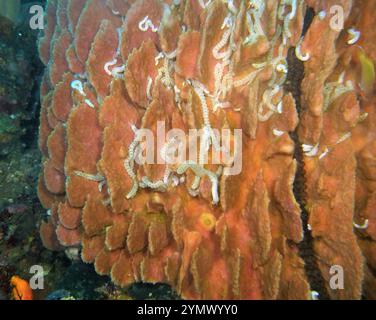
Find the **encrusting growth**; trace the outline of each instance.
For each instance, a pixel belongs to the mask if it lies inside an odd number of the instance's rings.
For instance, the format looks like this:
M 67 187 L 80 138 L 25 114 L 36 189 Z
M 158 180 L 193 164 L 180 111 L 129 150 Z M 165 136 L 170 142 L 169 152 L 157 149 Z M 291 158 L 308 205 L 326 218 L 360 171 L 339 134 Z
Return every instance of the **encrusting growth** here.
M 48 0 L 46 11 L 46 26 L 39 42 L 40 57 L 46 67 L 41 87 L 41 105 L 39 142 L 44 161 L 38 188 L 39 199 L 50 215 L 41 225 L 40 231 L 43 244 L 52 251 L 79 247 L 83 262 L 94 264 L 97 273 L 110 276 L 115 284 L 124 287 L 139 281 L 169 283 L 184 299 L 321 299 L 323 289 L 334 299 L 358 299 L 363 295 L 375 299 L 376 212 L 375 73 L 375 2 L 356 0 L 246 0 L 68 0 L 64 1 Z M 326 288 L 316 288 L 307 275 L 299 248 L 308 231 L 312 241 L 312 248 Z M 296 70 L 286 61 L 290 51 L 305 68 L 300 97 L 285 91 Z M 346 289 L 331 290 L 329 269 L 334 264 L 344 268 Z M 345 18 L 344 30 L 330 28 L 330 6 L 342 5 Z M 293 187 L 298 167 L 304 169 L 304 199 L 297 199 Z M 173 158 L 180 151 L 190 156 L 175 163 L 159 161 Z M 308 27 L 303 24 L 307 10 L 314 10 L 313 21 Z M 191 140 L 193 130 L 201 133 L 195 141 L 198 146 L 193 154 Z M 140 162 L 144 151 L 155 162 Z M 226 153 L 228 158 L 215 162 L 216 155 Z M 236 149 L 239 144 L 237 130 L 241 130 L 240 154 Z M 301 159 L 294 159 L 297 148 L 302 151 Z M 302 210 L 308 214 L 308 220 L 302 220 Z M 217 132 L 230 131 L 226 138 Z

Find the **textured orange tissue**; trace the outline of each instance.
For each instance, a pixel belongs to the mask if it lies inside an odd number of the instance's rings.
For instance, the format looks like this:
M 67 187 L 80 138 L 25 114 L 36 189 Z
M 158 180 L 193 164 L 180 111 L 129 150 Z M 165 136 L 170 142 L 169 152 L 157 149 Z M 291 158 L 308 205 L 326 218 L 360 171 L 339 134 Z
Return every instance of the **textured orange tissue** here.
M 41 104 L 39 144 L 43 159 L 38 188 L 39 199 L 49 213 L 49 219 L 41 224 L 40 232 L 43 243 L 49 250 L 63 250 L 70 247 L 80 248 L 83 262 L 94 264 L 98 274 L 111 276 L 114 284 L 125 287 L 135 282 L 168 283 L 185 299 L 312 299 L 318 290 L 309 272 L 311 265 L 302 251 L 308 237 L 317 273 L 322 280 L 321 290 L 331 299 L 359 299 L 362 295 L 373 298 L 376 287 L 376 142 L 375 82 L 363 90 L 365 73 L 375 61 L 374 29 L 376 1 L 252 0 L 185 0 L 173 1 L 151 0 L 49 0 L 46 10 L 47 23 L 39 41 L 40 58 L 46 66 L 41 88 Z M 235 145 L 235 129 L 241 129 L 241 171 L 235 175 L 224 174 L 233 164 L 222 162 L 211 164 L 140 164 L 133 162 L 138 129 L 148 129 L 155 136 L 162 121 L 166 130 L 180 129 L 187 138 L 191 129 L 231 129 L 230 142 Z M 343 7 L 345 25 L 341 31 L 331 28 L 330 7 L 338 3 Z M 334 264 L 344 268 L 344 291 L 330 288 L 330 269 Z M 302 38 L 304 17 L 311 6 L 315 17 Z M 209 159 L 215 158 L 214 139 L 211 135 L 209 146 Z M 301 82 L 290 83 L 300 72 Z M 361 52 L 367 60 L 358 59 Z M 154 150 L 160 148 L 154 140 Z

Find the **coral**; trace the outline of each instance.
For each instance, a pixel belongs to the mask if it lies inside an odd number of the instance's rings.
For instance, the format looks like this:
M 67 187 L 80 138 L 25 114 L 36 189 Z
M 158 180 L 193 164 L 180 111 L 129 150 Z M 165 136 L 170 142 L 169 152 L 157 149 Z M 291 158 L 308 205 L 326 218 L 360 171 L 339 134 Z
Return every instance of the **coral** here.
M 346 20 L 345 29 L 341 32 L 327 28 L 330 17 L 322 18 L 316 16 L 301 45 L 302 51 L 310 54 L 310 59 L 304 64 L 305 76 L 302 82 L 302 113 L 299 134 L 299 139 L 303 145 L 315 146 L 316 152 L 307 152 L 304 157 L 306 184 L 306 205 L 309 215 L 309 221 L 314 241 L 314 250 L 318 258 L 318 264 L 325 281 L 331 299 L 346 299 L 359 298 L 362 293 L 362 282 L 366 285 L 375 279 L 366 269 L 376 270 L 368 251 L 372 246 L 372 220 L 369 209 L 372 205 L 373 175 L 363 171 L 364 165 L 363 154 L 372 152 L 375 128 L 374 111 L 375 104 L 374 85 L 374 78 L 368 82 L 367 87 L 363 86 L 364 78 L 370 76 L 371 70 L 366 77 L 364 71 L 366 57 L 369 70 L 373 69 L 374 57 L 373 31 L 368 29 L 375 20 L 368 12 L 375 9 L 375 3 L 371 1 L 342 1 Z M 343 266 L 346 286 L 344 290 L 331 290 L 329 283 L 330 274 L 326 271 L 333 265 Z M 316 12 L 326 12 L 335 1 L 328 1 L 324 4 L 318 1 L 313 4 Z M 320 38 L 318 30 L 327 30 L 325 38 Z M 354 31 L 357 35 L 358 40 L 353 37 Z
M 373 290 L 375 282 L 375 183 L 374 160 L 376 156 L 374 138 L 375 108 L 373 22 L 374 3 L 370 1 L 337 0 L 344 9 L 345 27 L 341 32 L 331 28 L 330 7 L 335 1 L 293 0 L 208 1 L 114 0 L 49 0 L 47 10 L 47 25 L 39 42 L 40 56 L 46 67 L 41 87 L 41 106 L 39 144 L 44 160 L 38 188 L 39 200 L 50 214 L 49 220 L 41 225 L 41 237 L 47 248 L 59 250 L 63 247 L 80 248 L 83 262 L 93 263 L 98 274 L 109 275 L 116 285 L 126 287 L 136 282 L 167 283 L 182 297 L 188 299 L 307 299 L 314 298 L 357 299 Z M 183 142 L 193 129 L 201 130 L 196 156 L 186 161 L 179 158 L 172 164 L 160 160 L 172 156 L 177 149 L 188 153 L 191 145 Z M 140 163 L 136 160 L 145 141 L 141 129 L 147 129 L 151 136 L 175 132 L 162 141 L 150 140 L 145 153 L 154 157 L 154 163 Z M 342 266 L 345 274 L 345 290 L 336 290 L 330 287 L 330 268 L 334 265 Z M 309 7 L 316 13 L 310 25 L 304 24 Z M 226 128 L 230 133 L 227 139 L 218 136 L 217 132 Z M 217 152 L 222 152 L 222 157 L 215 162 Z

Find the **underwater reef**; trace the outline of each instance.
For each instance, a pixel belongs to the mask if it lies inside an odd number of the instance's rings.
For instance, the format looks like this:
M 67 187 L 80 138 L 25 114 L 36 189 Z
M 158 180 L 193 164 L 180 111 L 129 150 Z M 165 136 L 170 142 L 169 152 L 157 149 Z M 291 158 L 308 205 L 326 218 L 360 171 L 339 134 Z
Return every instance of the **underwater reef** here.
M 38 43 L 40 58 L 45 66 L 40 92 L 41 102 L 39 137 L 42 165 L 38 186 L 38 196 L 49 217 L 41 223 L 40 234 L 45 248 L 79 256 L 84 263 L 93 263 L 97 274 L 109 276 L 116 286 L 126 288 L 137 282 L 169 284 L 182 299 L 376 299 L 376 103 L 375 94 L 376 28 L 376 2 L 369 0 L 249 0 L 165 0 L 49 0 L 46 9 L 46 25 Z M 188 153 L 191 144 L 184 143 L 193 129 L 202 130 L 194 158 L 174 162 L 138 163 L 136 157 L 145 142 L 140 135 L 146 130 L 154 137 L 160 135 L 162 122 L 165 131 L 176 132 L 165 138 L 162 145 L 153 139 L 146 150 L 152 155 Z M 344 289 L 332 288 L 332 266 L 343 268 Z M 228 147 L 216 132 L 229 129 Z M 214 162 L 218 153 L 230 155 Z
M 28 279 L 32 276 L 29 272 L 31 265 L 42 265 L 46 276 L 45 290 L 33 291 L 33 299 L 42 299 L 54 286 L 70 263 L 63 253 L 50 252 L 44 248 L 39 235 L 39 226 L 46 213 L 38 199 L 36 190 L 40 168 L 41 156 L 38 146 L 39 106 L 39 89 L 43 66 L 39 59 L 36 43 L 38 32 L 29 28 L 28 11 L 31 2 L 24 1 L 2 0 L 0 4 L 0 156 L 0 300 L 6 300 L 10 298 L 23 300 L 31 298 L 29 284 L 22 279 Z M 39 4 L 44 5 L 41 0 Z

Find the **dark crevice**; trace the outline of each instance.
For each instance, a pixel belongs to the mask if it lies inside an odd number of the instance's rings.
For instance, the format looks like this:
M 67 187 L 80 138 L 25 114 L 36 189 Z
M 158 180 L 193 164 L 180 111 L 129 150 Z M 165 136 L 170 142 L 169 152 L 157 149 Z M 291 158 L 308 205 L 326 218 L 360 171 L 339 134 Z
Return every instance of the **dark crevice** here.
M 307 7 L 306 14 L 304 20 L 302 34 L 302 36 L 305 36 L 312 22 L 314 17 L 315 17 L 315 12 L 313 8 L 309 7 L 308 9 Z
M 311 290 L 318 292 L 320 300 L 326 300 L 330 299 L 326 288 L 325 283 L 319 268 L 313 247 L 313 238 L 310 230 L 308 230 L 308 223 L 309 215 L 306 209 L 306 187 L 303 157 L 303 153 L 296 128 L 296 130 L 290 135 L 296 145 L 294 156 L 297 162 L 297 170 L 293 186 L 293 190 L 296 200 L 299 204 L 302 212 L 301 216 L 304 234 L 304 240 L 298 245 L 300 257 L 305 261 L 305 272 L 311 288 Z M 300 119 L 302 113 L 301 96 L 301 83 L 304 77 L 304 64 L 295 57 L 295 48 L 290 48 L 287 59 L 288 61 L 288 74 L 284 89 L 292 94 L 295 100 L 298 114 Z M 306 33 L 313 19 L 315 12 L 309 7 L 304 22 L 303 35 Z
M 34 78 L 33 86 L 31 92 L 31 97 L 28 102 L 27 109 L 30 113 L 30 118 L 21 122 L 21 126 L 26 129 L 24 134 L 21 137 L 21 141 L 25 148 L 31 148 L 37 139 L 37 135 L 34 133 L 38 132 L 39 123 L 40 103 L 40 93 L 39 89 L 41 80 L 41 73 L 42 67 L 36 65 L 33 71 L 33 80 Z

